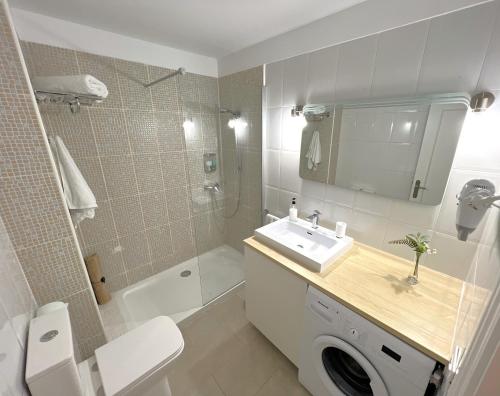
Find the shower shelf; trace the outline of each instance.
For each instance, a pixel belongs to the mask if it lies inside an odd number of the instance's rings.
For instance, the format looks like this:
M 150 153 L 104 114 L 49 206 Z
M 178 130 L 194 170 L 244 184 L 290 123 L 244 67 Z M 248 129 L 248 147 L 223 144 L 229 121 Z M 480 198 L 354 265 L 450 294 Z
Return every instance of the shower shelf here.
M 80 105 L 91 106 L 93 103 L 102 101 L 105 98 L 95 95 L 86 94 L 64 93 L 49 92 L 43 91 L 39 91 L 35 90 L 34 92 L 37 103 L 69 104 L 72 113 L 77 113 L 80 109 Z

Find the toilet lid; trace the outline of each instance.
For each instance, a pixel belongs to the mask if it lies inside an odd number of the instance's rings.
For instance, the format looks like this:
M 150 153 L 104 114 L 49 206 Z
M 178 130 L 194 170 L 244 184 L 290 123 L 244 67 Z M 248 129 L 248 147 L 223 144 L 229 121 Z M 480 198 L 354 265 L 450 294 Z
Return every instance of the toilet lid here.
M 184 346 L 182 334 L 173 320 L 165 316 L 160 316 L 153 319 L 97 349 L 95 354 L 105 393 L 108 396 L 116 395 L 136 385 L 152 373 L 172 360 L 181 353 Z

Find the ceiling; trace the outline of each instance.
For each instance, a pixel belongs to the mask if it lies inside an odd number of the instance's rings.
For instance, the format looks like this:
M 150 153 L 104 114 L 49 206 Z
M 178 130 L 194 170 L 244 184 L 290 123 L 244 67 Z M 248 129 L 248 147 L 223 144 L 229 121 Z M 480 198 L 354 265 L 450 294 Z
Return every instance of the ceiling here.
M 11 6 L 33 12 L 85 25 L 200 54 L 219 58 L 282 33 L 289 31 L 359 3 L 365 0 L 10 0 Z

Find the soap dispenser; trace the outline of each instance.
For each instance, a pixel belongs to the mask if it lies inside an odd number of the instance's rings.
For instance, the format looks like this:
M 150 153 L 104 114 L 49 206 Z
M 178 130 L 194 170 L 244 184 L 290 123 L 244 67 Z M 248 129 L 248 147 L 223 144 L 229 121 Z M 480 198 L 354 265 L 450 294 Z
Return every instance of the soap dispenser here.
M 298 218 L 297 214 L 298 212 L 296 206 L 296 199 L 294 196 L 292 199 L 291 205 L 289 209 L 289 220 L 293 222 L 296 222 Z

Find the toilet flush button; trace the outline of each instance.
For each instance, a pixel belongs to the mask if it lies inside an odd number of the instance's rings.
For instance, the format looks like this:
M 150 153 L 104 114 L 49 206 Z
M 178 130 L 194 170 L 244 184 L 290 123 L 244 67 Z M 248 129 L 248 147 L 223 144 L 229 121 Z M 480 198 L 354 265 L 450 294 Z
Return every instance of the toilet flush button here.
M 41 336 L 40 339 L 41 342 L 46 342 L 50 341 L 56 337 L 59 333 L 58 330 L 50 330 Z
M 353 339 L 358 340 L 359 338 L 359 333 L 357 329 L 353 328 L 350 329 L 350 334 Z

